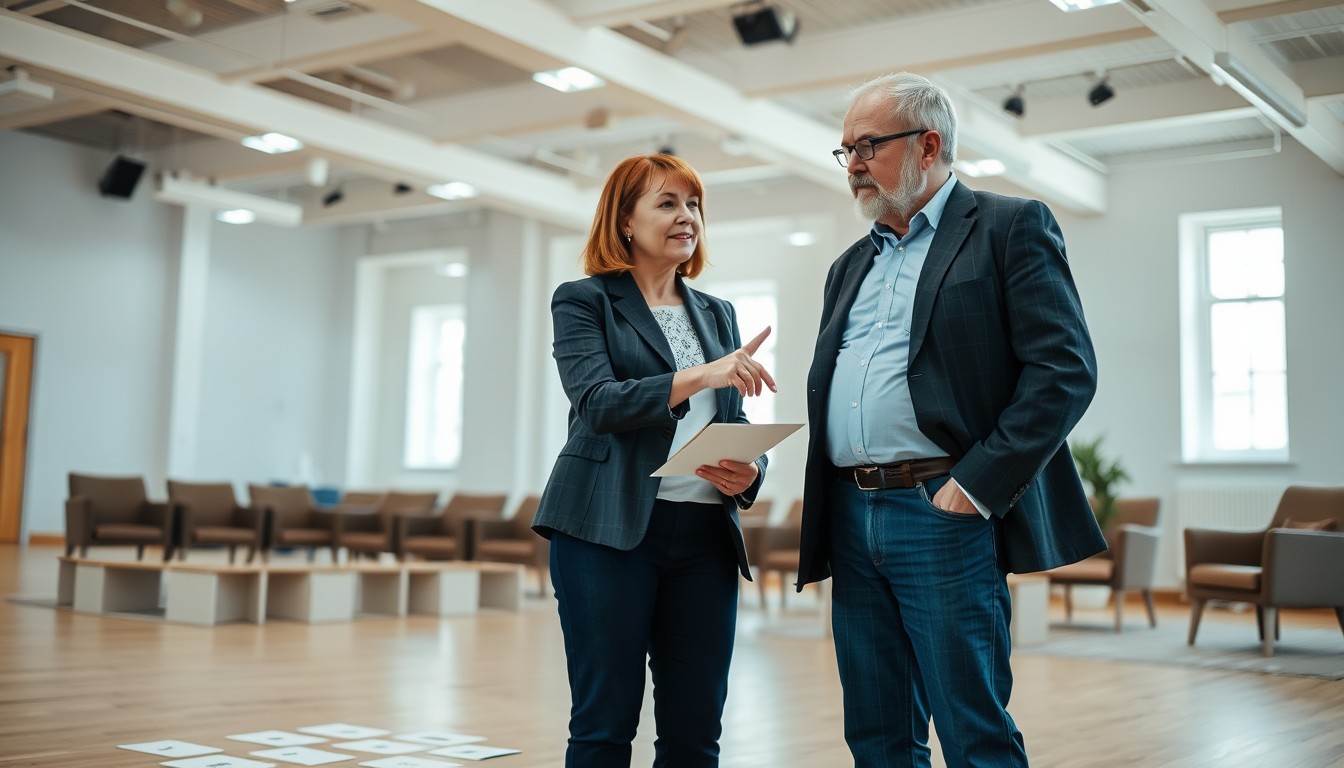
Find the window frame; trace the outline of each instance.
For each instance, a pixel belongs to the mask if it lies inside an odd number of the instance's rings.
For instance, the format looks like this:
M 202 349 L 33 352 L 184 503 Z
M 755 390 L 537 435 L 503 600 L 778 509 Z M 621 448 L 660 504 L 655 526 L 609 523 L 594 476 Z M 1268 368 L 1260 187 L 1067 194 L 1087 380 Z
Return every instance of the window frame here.
M 464 303 L 416 305 L 412 310 L 408 338 L 405 425 L 401 459 L 402 469 L 410 471 L 455 471 L 461 461 L 465 410 L 463 392 L 465 381 L 465 353 L 467 329 L 467 311 Z M 458 401 L 447 406 L 456 410 L 457 442 L 456 460 L 434 461 L 434 445 L 438 439 L 439 413 L 444 404 L 437 402 L 433 393 L 438 375 L 448 363 L 440 359 L 437 351 L 441 344 L 444 324 L 452 319 L 462 324 L 462 338 L 459 376 Z M 423 348 L 417 348 L 418 328 L 422 323 L 432 329 L 432 338 L 425 341 Z M 418 357 L 429 349 L 429 360 Z M 430 457 L 421 461 L 420 456 Z

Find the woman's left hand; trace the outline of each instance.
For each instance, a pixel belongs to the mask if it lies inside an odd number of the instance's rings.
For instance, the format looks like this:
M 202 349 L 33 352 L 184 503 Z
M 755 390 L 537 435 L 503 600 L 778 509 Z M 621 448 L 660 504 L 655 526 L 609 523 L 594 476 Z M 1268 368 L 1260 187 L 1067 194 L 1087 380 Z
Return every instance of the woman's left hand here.
M 698 476 L 708 481 L 723 494 L 730 496 L 735 496 L 745 491 L 756 479 L 759 474 L 759 468 L 756 462 L 745 463 L 729 460 L 722 460 L 718 466 L 708 465 L 701 466 L 697 471 Z

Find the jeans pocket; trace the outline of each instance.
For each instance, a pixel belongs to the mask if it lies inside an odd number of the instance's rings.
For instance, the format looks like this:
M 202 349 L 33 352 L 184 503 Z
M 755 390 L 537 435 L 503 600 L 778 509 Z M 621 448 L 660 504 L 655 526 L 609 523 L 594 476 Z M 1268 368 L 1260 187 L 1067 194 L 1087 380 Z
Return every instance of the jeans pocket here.
M 932 498 L 950 479 L 950 474 L 933 480 L 917 483 L 916 487 L 927 508 L 941 518 L 962 522 L 968 520 L 981 520 L 984 518 L 978 513 L 958 513 L 941 508 L 935 505 Z

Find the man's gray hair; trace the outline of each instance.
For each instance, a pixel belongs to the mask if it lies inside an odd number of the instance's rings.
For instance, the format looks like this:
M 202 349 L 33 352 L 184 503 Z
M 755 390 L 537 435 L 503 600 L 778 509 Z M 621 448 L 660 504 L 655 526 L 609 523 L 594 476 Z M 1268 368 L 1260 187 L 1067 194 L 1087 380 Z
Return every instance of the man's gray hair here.
M 949 165 L 956 159 L 957 121 L 955 110 L 948 94 L 925 77 L 907 72 L 899 72 L 877 77 L 857 87 L 848 94 L 848 104 L 852 105 L 861 98 L 875 91 L 881 93 L 900 124 L 911 129 L 923 128 L 937 131 L 942 138 L 941 160 Z

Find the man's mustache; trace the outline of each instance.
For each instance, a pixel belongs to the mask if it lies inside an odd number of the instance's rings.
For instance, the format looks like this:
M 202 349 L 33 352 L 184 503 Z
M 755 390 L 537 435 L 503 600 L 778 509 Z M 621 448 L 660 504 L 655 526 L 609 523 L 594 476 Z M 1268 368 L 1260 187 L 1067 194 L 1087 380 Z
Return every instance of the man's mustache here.
M 861 188 L 868 187 L 876 189 L 881 189 L 872 177 L 866 174 L 849 175 L 848 180 L 851 192 L 856 192 Z

